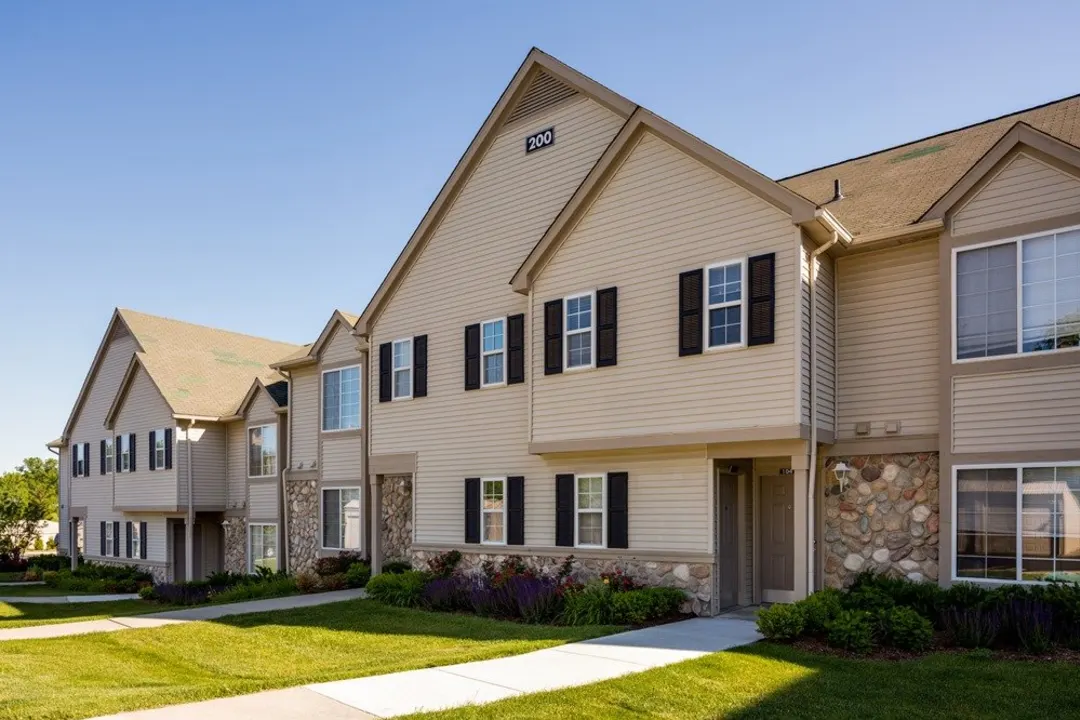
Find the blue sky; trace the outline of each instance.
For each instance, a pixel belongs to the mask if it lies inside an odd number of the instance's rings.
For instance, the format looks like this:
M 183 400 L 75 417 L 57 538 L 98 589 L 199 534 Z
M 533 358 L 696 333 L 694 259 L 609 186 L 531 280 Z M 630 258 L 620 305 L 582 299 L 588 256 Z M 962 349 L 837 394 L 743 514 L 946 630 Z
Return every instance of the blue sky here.
M 534 44 L 767 174 L 778 177 L 1080 92 L 1080 4 L 1063 2 L 747 3 L 518 3 L 206 2 L 2 3 L 0 11 L 0 472 L 31 455 L 46 455 L 44 443 L 59 435 L 115 305 L 288 341 L 312 340 L 336 306 L 360 312 L 529 48 Z

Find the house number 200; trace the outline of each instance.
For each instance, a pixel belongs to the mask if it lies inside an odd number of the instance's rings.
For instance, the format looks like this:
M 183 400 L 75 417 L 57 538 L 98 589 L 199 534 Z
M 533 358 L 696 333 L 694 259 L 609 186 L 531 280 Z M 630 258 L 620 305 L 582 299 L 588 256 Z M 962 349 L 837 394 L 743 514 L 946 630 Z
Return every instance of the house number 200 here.
M 553 145 L 555 136 L 553 127 L 538 132 L 531 135 L 526 138 L 526 153 L 530 153 L 537 150 Z

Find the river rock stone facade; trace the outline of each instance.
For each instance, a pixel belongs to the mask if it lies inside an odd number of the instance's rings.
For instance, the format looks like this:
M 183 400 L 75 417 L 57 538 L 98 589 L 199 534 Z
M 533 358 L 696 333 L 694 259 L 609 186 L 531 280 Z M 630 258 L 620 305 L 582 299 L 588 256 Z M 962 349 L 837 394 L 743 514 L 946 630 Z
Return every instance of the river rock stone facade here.
M 165 583 L 169 581 L 168 572 L 168 567 L 161 565 L 135 565 L 137 570 L 150 574 L 155 584 Z M 114 562 L 95 558 L 92 563 L 107 566 L 128 568 L 133 567 L 131 563 Z
M 412 477 L 408 475 L 389 475 L 382 478 L 381 544 L 383 560 L 408 559 L 412 540 Z
M 687 593 L 687 599 L 681 610 L 698 615 L 712 615 L 713 569 L 712 564 L 658 561 L 620 558 L 601 559 L 595 558 L 575 558 L 574 576 L 583 581 L 597 578 L 600 574 L 620 569 L 637 582 L 646 586 L 662 586 L 679 588 Z M 466 572 L 477 572 L 485 561 L 501 562 L 508 557 L 517 557 L 539 572 L 555 575 L 564 561 L 566 556 L 512 555 L 477 553 L 464 553 L 459 569 Z M 432 551 L 412 551 L 412 565 L 417 568 L 424 568 L 430 559 L 440 553 Z
M 226 519 L 222 524 L 224 539 L 224 569 L 229 572 L 243 573 L 247 571 L 247 524 L 244 518 L 234 517 Z
M 822 479 L 824 483 L 824 584 L 830 587 L 845 587 L 859 572 L 868 570 L 917 581 L 924 580 L 937 581 L 939 572 L 939 481 L 937 453 L 906 454 L 836 457 L 827 459 Z M 842 490 L 833 469 L 841 461 L 849 465 L 848 482 Z
M 319 541 L 319 509 L 318 484 L 316 479 L 290 479 L 285 481 L 286 505 L 288 516 L 288 557 L 289 571 L 293 573 L 313 572 L 317 557 Z

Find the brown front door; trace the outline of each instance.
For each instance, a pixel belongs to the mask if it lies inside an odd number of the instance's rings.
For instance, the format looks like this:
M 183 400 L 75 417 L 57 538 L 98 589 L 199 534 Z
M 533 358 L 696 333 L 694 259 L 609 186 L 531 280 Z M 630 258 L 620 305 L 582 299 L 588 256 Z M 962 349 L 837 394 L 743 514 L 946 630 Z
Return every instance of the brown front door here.
M 760 483 L 760 566 L 762 598 L 766 603 L 784 599 L 782 595 L 794 591 L 794 489 L 792 476 L 761 476 Z
M 730 474 L 717 474 L 717 516 L 716 520 L 717 572 L 716 602 L 714 610 L 722 609 L 736 605 L 738 601 L 738 532 L 738 493 L 737 489 L 738 477 Z

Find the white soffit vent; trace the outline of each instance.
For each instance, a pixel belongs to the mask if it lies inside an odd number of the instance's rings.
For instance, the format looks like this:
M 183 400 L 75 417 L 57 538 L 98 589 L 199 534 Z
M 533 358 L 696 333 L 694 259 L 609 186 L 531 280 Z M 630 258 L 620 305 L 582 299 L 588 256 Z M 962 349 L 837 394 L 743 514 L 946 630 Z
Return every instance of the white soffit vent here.
M 540 112 L 576 94 L 575 89 L 542 70 L 540 70 L 505 121 L 507 125 Z

